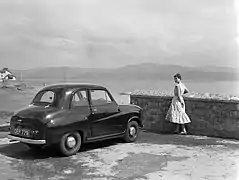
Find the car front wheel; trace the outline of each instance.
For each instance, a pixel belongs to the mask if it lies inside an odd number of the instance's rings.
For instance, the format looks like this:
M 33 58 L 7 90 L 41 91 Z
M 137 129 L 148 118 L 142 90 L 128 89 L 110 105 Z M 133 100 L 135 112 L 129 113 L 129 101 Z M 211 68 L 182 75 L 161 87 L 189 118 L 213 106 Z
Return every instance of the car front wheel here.
M 62 137 L 59 143 L 60 153 L 65 156 L 70 156 L 76 154 L 79 150 L 81 146 L 81 135 L 77 132 L 73 132 L 75 133 L 68 133 L 62 136 Z
M 139 130 L 139 126 L 137 122 L 135 121 L 132 121 L 128 122 L 126 131 L 124 139 L 126 143 L 127 142 L 128 143 L 136 141 L 137 137 L 138 139 Z

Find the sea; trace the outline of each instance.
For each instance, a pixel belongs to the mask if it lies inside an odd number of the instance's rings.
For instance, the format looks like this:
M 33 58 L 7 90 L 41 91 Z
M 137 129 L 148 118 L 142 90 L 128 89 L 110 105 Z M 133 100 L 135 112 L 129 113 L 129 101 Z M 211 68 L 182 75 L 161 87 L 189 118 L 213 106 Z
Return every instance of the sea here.
M 25 82 L 29 85 L 36 86 L 42 86 L 42 84 L 47 84 L 45 85 L 52 84 L 62 82 L 84 82 L 102 85 L 106 87 L 113 95 L 117 101 L 124 102 L 128 101 L 128 97 L 120 95 L 120 93 L 127 92 L 132 92 L 136 90 L 154 90 L 162 92 L 173 92 L 174 84 L 173 80 L 154 80 L 146 79 L 148 80 L 134 79 L 128 80 L 112 79 L 108 78 L 106 79 L 90 79 L 86 80 L 82 79 L 68 79 L 65 81 L 60 80 L 38 79 L 29 79 Z M 210 93 L 215 94 L 230 95 L 239 96 L 239 81 L 199 81 L 185 80 L 184 83 L 191 92 L 196 93 Z

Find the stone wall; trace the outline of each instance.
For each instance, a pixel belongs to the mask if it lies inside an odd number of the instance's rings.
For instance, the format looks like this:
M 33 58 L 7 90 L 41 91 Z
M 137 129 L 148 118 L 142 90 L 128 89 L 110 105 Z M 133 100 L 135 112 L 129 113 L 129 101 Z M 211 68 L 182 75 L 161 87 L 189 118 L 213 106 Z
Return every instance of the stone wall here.
M 183 99 L 185 99 L 186 107 L 186 111 L 192 122 L 187 127 L 189 134 L 200 135 L 212 136 L 217 137 L 232 138 L 239 139 L 239 100 L 228 100 L 213 98 L 198 98 L 188 96 Z M 158 95 L 152 95 L 145 93 L 131 93 L 130 98 L 131 104 L 136 104 L 143 108 L 144 112 L 143 114 L 144 128 L 151 131 L 159 133 L 166 133 L 174 131 L 175 125 L 164 120 L 172 99 L 172 95 L 163 95 L 159 93 Z

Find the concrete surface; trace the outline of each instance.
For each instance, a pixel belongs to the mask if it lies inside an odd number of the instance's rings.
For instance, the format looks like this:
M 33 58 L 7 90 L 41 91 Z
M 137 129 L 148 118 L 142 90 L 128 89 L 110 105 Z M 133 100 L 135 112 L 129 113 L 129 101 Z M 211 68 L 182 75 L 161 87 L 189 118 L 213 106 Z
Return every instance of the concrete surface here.
M 10 132 L 0 132 L 0 139 L 5 138 L 6 138 L 9 133 Z
M 24 145 L 17 142 L 10 142 L 5 138 L 0 139 L 0 180 L 18 180 L 22 179 L 39 180 L 88 180 L 92 179 L 97 180 L 103 180 L 107 179 L 116 180 L 199 180 L 219 180 L 223 179 L 230 180 L 235 180 L 239 179 L 239 141 L 195 136 L 163 135 L 155 134 L 146 132 L 142 132 L 139 139 L 136 143 L 126 144 L 119 141 L 107 141 L 85 145 L 78 154 L 70 157 L 58 157 L 55 149 L 48 149 L 36 152 L 30 150 Z

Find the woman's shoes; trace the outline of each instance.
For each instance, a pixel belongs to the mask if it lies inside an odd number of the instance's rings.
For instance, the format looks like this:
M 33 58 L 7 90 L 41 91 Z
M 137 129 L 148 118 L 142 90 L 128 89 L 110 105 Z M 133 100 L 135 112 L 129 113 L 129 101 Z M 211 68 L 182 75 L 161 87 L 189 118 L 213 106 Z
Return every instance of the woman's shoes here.
M 187 135 L 187 132 L 182 132 L 174 131 L 174 134 L 185 135 Z
M 187 132 L 180 132 L 179 135 L 187 135 Z

